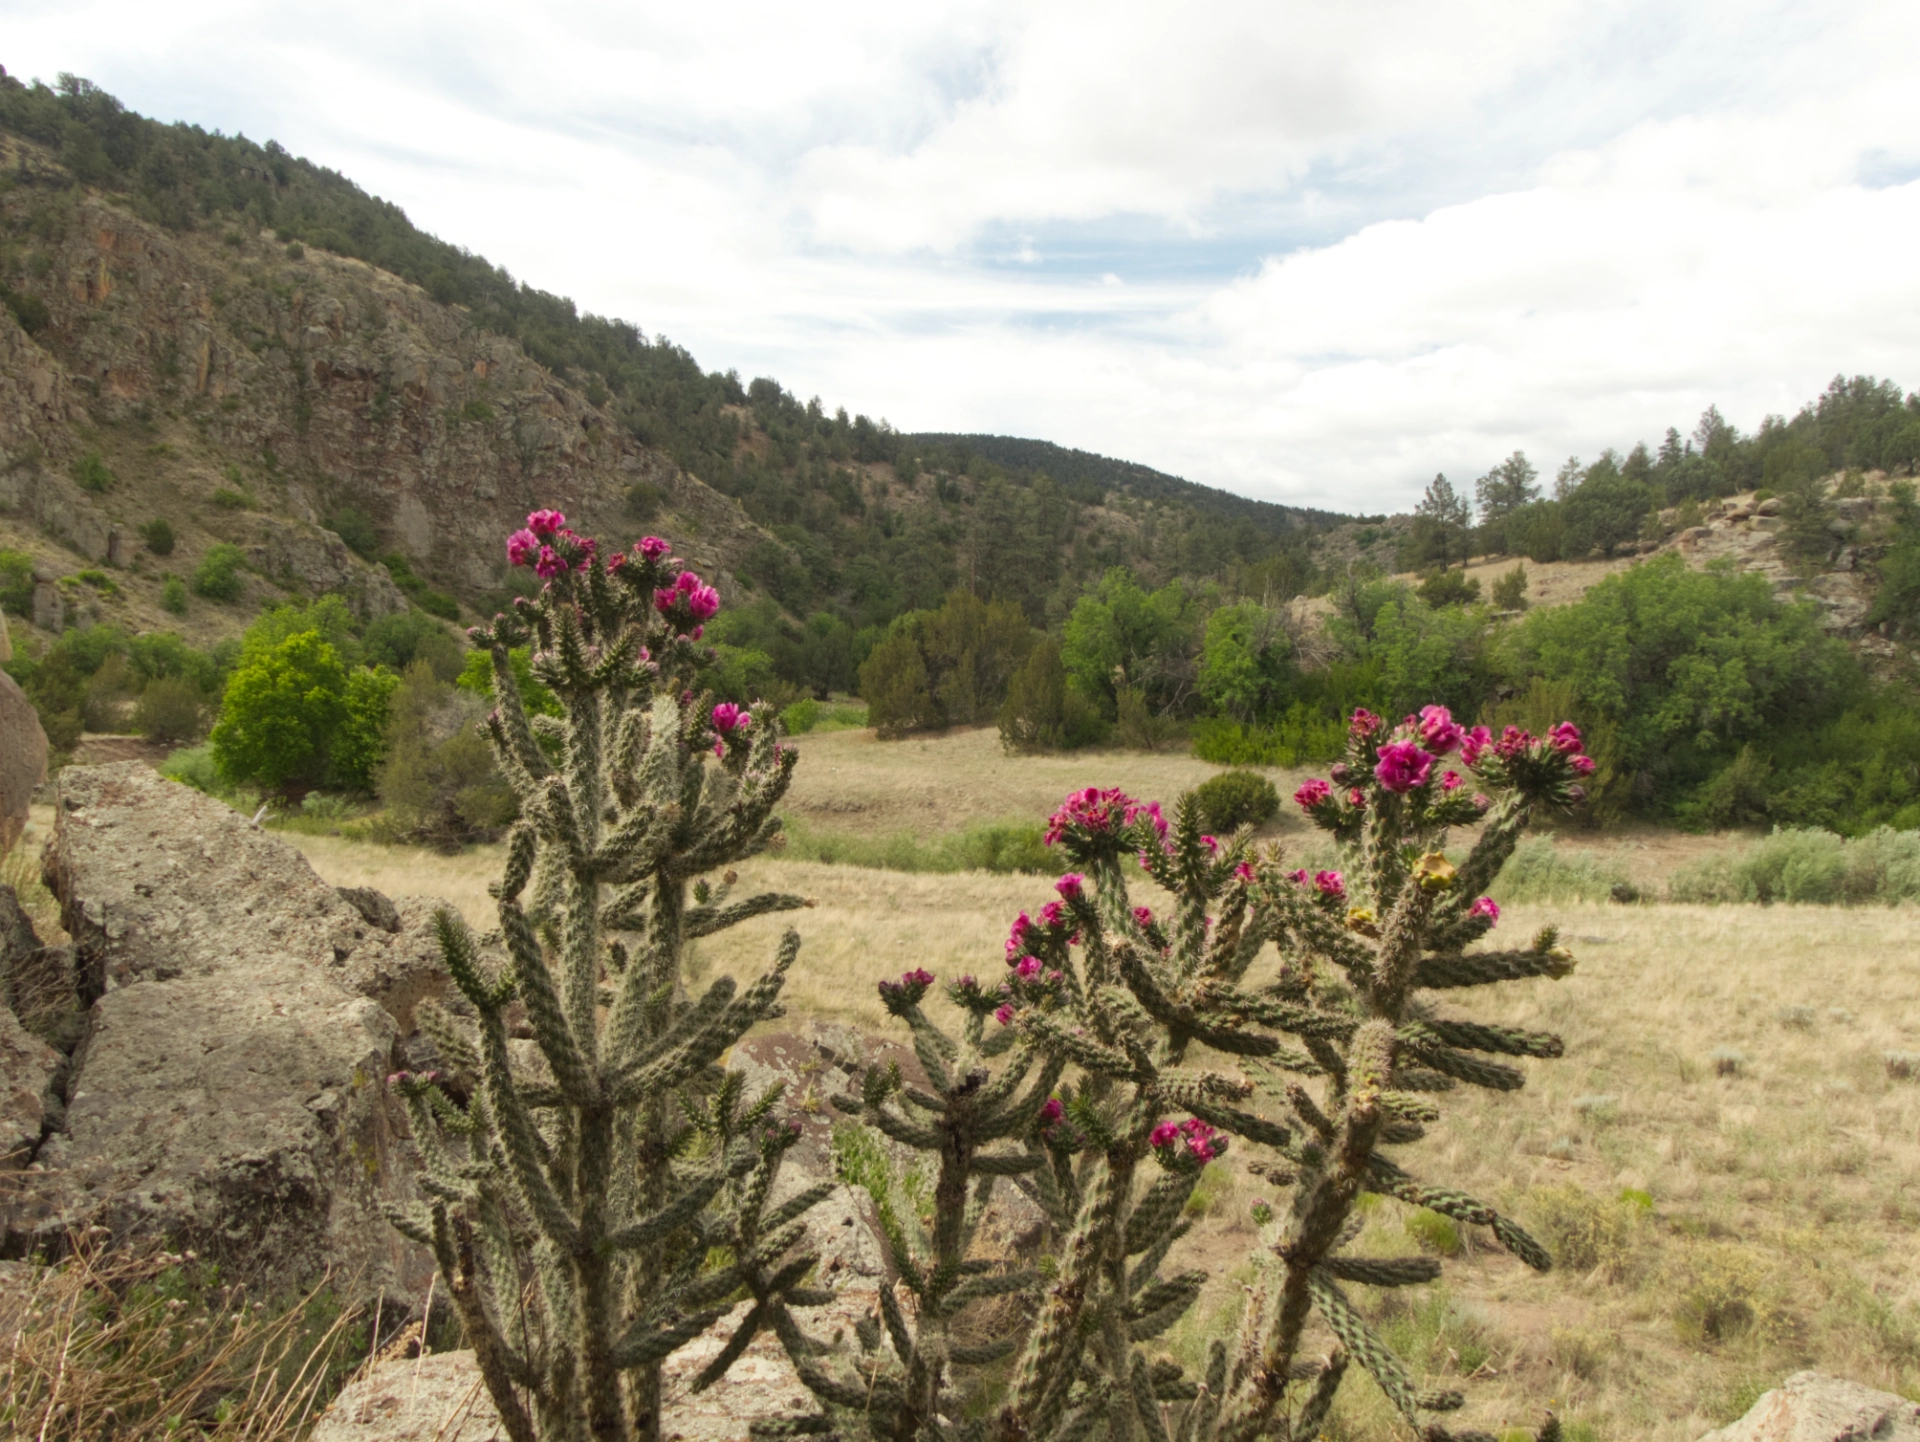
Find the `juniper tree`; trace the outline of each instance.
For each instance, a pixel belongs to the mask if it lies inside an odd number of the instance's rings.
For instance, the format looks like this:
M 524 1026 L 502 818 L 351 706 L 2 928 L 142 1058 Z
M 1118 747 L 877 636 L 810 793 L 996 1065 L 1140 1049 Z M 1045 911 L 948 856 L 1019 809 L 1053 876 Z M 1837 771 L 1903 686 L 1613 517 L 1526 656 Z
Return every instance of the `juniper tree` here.
M 727 978 L 690 998 L 681 977 L 688 942 L 749 918 L 802 905 L 790 894 L 730 898 L 734 875 L 708 876 L 768 846 L 796 756 L 745 708 L 711 704 L 699 680 L 713 653 L 698 642 L 719 598 L 654 537 L 605 560 L 555 512 L 537 511 L 507 545 L 510 561 L 535 568 L 545 589 L 469 635 L 492 657 L 494 708 L 486 723 L 499 764 L 520 803 L 496 897 L 499 931 L 478 942 L 451 911 L 436 915 L 440 943 L 459 995 L 453 1006 L 422 1009 L 441 1066 L 397 1077 L 424 1164 L 421 1204 L 392 1213 L 396 1227 L 430 1248 L 512 1442 L 648 1442 L 659 1437 L 662 1359 L 713 1324 L 743 1290 L 755 1305 L 695 1386 L 716 1380 L 770 1316 L 827 1298 L 800 1286 L 814 1259 L 797 1251 L 804 1211 L 828 1190 L 818 1186 L 773 1209 L 766 1205 L 782 1155 L 797 1133 L 770 1120 L 778 1088 L 751 1099 L 715 1060 L 753 1024 L 772 1015 L 799 938 L 788 931 L 769 970 L 742 992 Z M 508 653 L 531 647 L 533 673 L 560 701 L 562 716 L 528 718 Z M 514 1027 L 531 1029 L 532 1046 L 514 1042 Z
M 1287 871 L 1274 851 L 1205 834 L 1191 795 L 1167 817 L 1113 789 L 1070 795 L 1047 832 L 1075 866 L 1037 917 L 1017 917 L 999 982 L 962 977 L 946 990 L 964 1018 L 956 1038 L 920 1008 L 935 979 L 918 969 L 880 987 L 887 1008 L 907 1024 L 930 1090 L 875 1068 L 845 1105 L 897 1142 L 940 1158 L 931 1235 L 894 1213 L 886 1239 L 907 1303 L 882 1287 L 882 1322 L 833 1355 L 786 1317 L 780 1334 L 824 1410 L 810 1425 L 882 1437 L 1212 1442 L 1315 1436 L 1350 1365 L 1361 1365 L 1424 1438 L 1458 1437 L 1432 1418 L 1463 1405 L 1461 1393 L 1423 1389 L 1372 1328 L 1346 1288 L 1416 1286 L 1439 1276 L 1433 1258 L 1373 1259 L 1353 1253 L 1359 1197 L 1372 1192 L 1483 1226 L 1531 1267 L 1550 1265 L 1539 1243 L 1484 1203 L 1413 1172 L 1393 1155 L 1440 1115 L 1437 1098 L 1461 1083 L 1511 1091 L 1525 1078 L 1499 1056 L 1559 1056 L 1558 1038 L 1458 1017 L 1437 997 L 1474 985 L 1567 974 L 1573 961 L 1549 928 L 1515 949 L 1477 949 L 1499 918 L 1486 890 L 1537 807 L 1572 804 L 1590 765 L 1570 724 L 1541 740 L 1511 728 L 1498 740 L 1431 707 L 1394 729 L 1358 711 L 1333 782 L 1310 781 L 1295 798 L 1350 854 L 1345 870 Z M 1267 1280 L 1250 1301 L 1237 1338 L 1215 1340 L 1200 1377 L 1145 1349 L 1192 1306 L 1205 1274 L 1168 1268 L 1200 1170 L 1238 1145 L 1287 1202 L 1266 1210 Z M 1053 1247 L 1033 1271 L 969 1255 L 969 1241 L 999 1177 L 1028 1186 L 1052 1222 Z M 1022 1336 L 971 1349 L 952 1340 L 963 1311 L 995 1294 L 1019 1296 L 1032 1318 Z M 1127 877 L 1141 868 L 1174 899 L 1164 917 L 1132 902 Z M 1451 827 L 1480 825 L 1468 857 L 1456 868 L 1440 849 Z M 997 1407 L 980 1365 L 1017 1352 Z M 1480 789 L 1447 764 L 1456 755 Z

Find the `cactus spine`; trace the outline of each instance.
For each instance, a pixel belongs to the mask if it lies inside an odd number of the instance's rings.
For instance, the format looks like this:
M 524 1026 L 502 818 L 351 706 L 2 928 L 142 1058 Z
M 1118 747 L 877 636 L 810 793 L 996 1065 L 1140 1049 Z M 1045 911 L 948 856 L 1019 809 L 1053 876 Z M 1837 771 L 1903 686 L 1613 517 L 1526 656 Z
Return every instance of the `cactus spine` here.
M 534 566 L 547 586 L 471 636 L 492 657 L 496 705 L 487 722 L 498 759 L 521 803 L 496 897 L 500 930 L 478 942 L 456 915 L 442 911 L 436 925 L 458 997 L 422 1013 L 441 1066 L 396 1077 L 424 1163 L 423 1203 L 391 1213 L 397 1228 L 431 1248 L 512 1442 L 658 1442 L 663 1359 L 719 1319 L 743 1289 L 754 1305 L 697 1387 L 715 1381 L 761 1326 L 777 1325 L 786 1308 L 826 1299 L 799 1286 L 813 1259 L 795 1251 L 818 1187 L 771 1211 L 765 1204 L 792 1130 L 768 1123 L 778 1090 L 750 1099 L 715 1060 L 757 1021 L 781 1014 L 777 998 L 800 943 L 789 930 L 769 970 L 742 992 L 726 977 L 693 999 L 681 984 L 686 942 L 752 916 L 801 906 L 801 898 L 773 893 L 730 902 L 731 872 L 716 886 L 707 874 L 763 850 L 779 830 L 771 812 L 788 788 L 796 756 L 744 710 L 700 699 L 699 676 L 712 654 L 697 639 L 719 600 L 652 538 L 606 561 L 555 512 L 538 511 L 508 544 L 509 559 Z M 509 651 L 530 646 L 533 674 L 560 699 L 562 718 L 528 718 L 513 677 Z

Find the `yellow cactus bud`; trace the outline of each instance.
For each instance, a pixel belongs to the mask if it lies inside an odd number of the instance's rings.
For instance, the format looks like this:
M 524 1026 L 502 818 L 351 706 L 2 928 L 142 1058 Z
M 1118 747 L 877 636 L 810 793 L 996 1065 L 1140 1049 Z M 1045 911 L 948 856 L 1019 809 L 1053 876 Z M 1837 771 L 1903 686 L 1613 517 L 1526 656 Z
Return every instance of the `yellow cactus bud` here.
M 1375 913 L 1371 909 L 1363 907 L 1354 907 L 1349 910 L 1347 917 L 1347 925 L 1349 929 L 1363 935 L 1375 938 L 1379 935 Z
M 1431 893 L 1447 890 L 1452 886 L 1456 876 L 1456 869 L 1441 852 L 1435 851 L 1422 856 L 1413 870 L 1423 891 Z

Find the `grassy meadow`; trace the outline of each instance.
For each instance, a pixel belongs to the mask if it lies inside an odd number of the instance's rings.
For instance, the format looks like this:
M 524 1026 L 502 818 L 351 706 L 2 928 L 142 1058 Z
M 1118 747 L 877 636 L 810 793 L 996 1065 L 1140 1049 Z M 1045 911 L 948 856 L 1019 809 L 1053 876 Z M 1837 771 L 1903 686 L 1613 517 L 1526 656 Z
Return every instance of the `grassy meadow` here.
M 1519 1215 L 1550 1245 L 1561 1265 L 1545 1278 L 1529 1272 L 1483 1235 L 1387 1200 L 1373 1208 L 1359 1246 L 1384 1254 L 1436 1249 L 1455 1258 L 1441 1284 L 1372 1298 L 1383 1327 L 1433 1383 L 1460 1382 L 1470 1399 L 1463 1423 L 1523 1425 L 1551 1403 L 1576 1437 L 1686 1440 L 1741 1413 L 1762 1390 L 1807 1364 L 1920 1397 L 1920 913 L 1911 908 L 1624 905 L 1595 900 L 1509 904 L 1500 926 L 1513 935 L 1558 924 L 1580 962 L 1570 979 L 1508 985 L 1471 998 L 1456 1014 L 1558 1031 L 1568 1043 L 1564 1060 L 1527 1063 L 1528 1088 L 1508 1097 L 1462 1088 L 1444 1098 L 1445 1120 L 1400 1157 L 1419 1176 L 1461 1187 Z M 791 1011 L 886 1027 L 872 983 L 916 964 L 944 977 L 994 972 L 1011 916 L 1052 896 L 1043 876 L 895 870 L 793 859 L 775 853 L 742 867 L 741 889 L 779 888 L 812 897 L 812 910 L 753 922 L 697 944 L 696 971 L 745 975 L 761 964 L 788 923 L 806 939 L 787 994 Z M 888 744 L 859 731 L 805 737 L 788 815 L 808 839 L 910 837 L 923 848 L 967 826 L 1042 818 L 1071 787 L 1118 783 L 1139 796 L 1171 798 L 1214 770 L 1185 756 L 1103 753 L 1037 758 L 1006 757 L 989 730 Z M 1169 1343 L 1192 1360 L 1232 1321 L 1259 1272 L 1259 1235 L 1249 1211 L 1265 1185 L 1220 1167 L 1202 1188 L 1203 1220 L 1182 1247 L 1215 1281 Z M 329 881 L 440 895 L 486 926 L 496 850 L 446 857 L 306 835 L 292 837 Z M 1647 885 L 1730 840 L 1659 833 L 1570 833 L 1556 839 L 1559 855 Z M 1404 1435 L 1374 1385 L 1355 1370 L 1331 1437 L 1381 1439 Z M 1270 832 L 1283 847 L 1318 844 L 1287 807 Z M 1299 778 L 1271 772 L 1285 793 Z
M 1372 1207 L 1358 1246 L 1382 1255 L 1434 1250 L 1453 1258 L 1440 1284 L 1368 1297 L 1379 1324 L 1431 1385 L 1460 1385 L 1470 1398 L 1462 1425 L 1536 1425 L 1550 1404 L 1576 1437 L 1686 1442 L 1743 1412 L 1760 1392 L 1805 1365 L 1920 1398 L 1920 910 L 1902 907 L 1714 906 L 1527 899 L 1507 903 L 1503 934 L 1557 924 L 1579 960 L 1575 974 L 1446 998 L 1445 1013 L 1558 1031 L 1568 1044 L 1563 1060 L 1526 1062 L 1528 1087 L 1504 1096 L 1463 1088 L 1443 1097 L 1444 1120 L 1397 1156 L 1416 1176 L 1468 1190 L 1518 1216 L 1553 1249 L 1559 1266 L 1544 1278 L 1528 1271 L 1480 1232 L 1387 1200 Z M 757 920 L 696 944 L 696 973 L 748 975 L 762 965 L 789 923 L 805 938 L 787 994 L 790 1011 L 887 1027 L 873 982 L 919 965 L 942 977 L 995 972 L 1011 917 L 1052 897 L 1046 876 L 892 869 L 802 859 L 841 844 L 910 844 L 925 855 L 965 829 L 1041 820 L 1070 788 L 1115 783 L 1140 796 L 1170 799 L 1214 770 L 1185 756 L 1111 753 L 1008 758 L 990 730 L 890 744 L 847 730 L 808 736 L 787 813 L 802 843 L 741 866 L 741 892 L 773 887 L 813 898 L 810 911 Z M 1232 1322 L 1261 1273 L 1261 1238 L 1250 1211 L 1267 1186 L 1228 1165 L 1210 1171 L 1195 1201 L 1200 1221 L 1172 1262 L 1210 1268 L 1214 1281 L 1167 1345 L 1190 1363 Z M 485 929 L 500 848 L 447 855 L 291 831 L 286 835 L 330 882 L 442 897 Z M 1580 874 L 1630 878 L 1644 888 L 1733 840 L 1655 832 L 1558 834 L 1551 857 Z M 1337 1439 L 1405 1438 L 1384 1399 L 1355 1368 L 1327 1436 Z M 1268 833 L 1284 849 L 1321 848 L 1287 805 Z M 1270 773 L 1284 795 L 1300 777 Z M 39 811 L 33 836 L 43 838 L 52 815 Z

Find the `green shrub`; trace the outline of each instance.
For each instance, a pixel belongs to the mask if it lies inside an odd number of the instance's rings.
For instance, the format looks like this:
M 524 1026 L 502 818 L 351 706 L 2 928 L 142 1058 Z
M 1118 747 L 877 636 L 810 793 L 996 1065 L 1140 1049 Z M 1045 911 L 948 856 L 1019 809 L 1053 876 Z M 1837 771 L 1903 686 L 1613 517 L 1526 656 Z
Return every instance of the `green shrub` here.
M 1677 902 L 1728 903 L 1895 904 L 1920 898 L 1920 832 L 1881 827 L 1853 840 L 1814 828 L 1781 828 L 1740 850 L 1706 857 L 1676 872 L 1669 886 L 1670 899 Z
M 134 722 L 140 733 L 149 740 L 180 745 L 199 738 L 205 721 L 206 699 L 200 688 L 184 677 L 161 677 L 148 682 L 142 691 L 134 715 Z
M 414 603 L 428 614 L 444 620 L 457 621 L 461 615 L 457 601 L 449 595 L 424 587 L 413 596 Z
M 216 794 L 220 788 L 220 778 L 210 743 L 174 750 L 159 767 L 161 775 L 208 794 Z
M 809 733 L 818 721 L 821 710 L 821 703 L 813 698 L 805 698 L 786 707 L 781 713 L 781 722 L 789 735 L 799 735 Z
M 179 577 L 170 574 L 165 577 L 162 585 L 161 602 L 163 609 L 174 615 L 184 615 L 187 609 L 187 588 Z
M 1524 565 L 1517 565 L 1497 579 L 1492 588 L 1492 603 L 1496 610 L 1507 611 L 1518 611 L 1526 609 L 1528 603 L 1526 594 L 1528 579 Z
M 338 535 L 351 551 L 370 560 L 378 545 L 378 534 L 371 519 L 359 510 L 349 507 L 335 511 L 322 524 Z
M 207 599 L 229 603 L 239 598 L 244 589 L 244 579 L 240 572 L 245 556 L 237 546 L 223 542 L 211 547 L 194 573 L 192 588 L 195 594 Z
M 0 300 L 13 314 L 21 329 L 31 336 L 37 334 L 51 323 L 50 311 L 41 297 L 32 293 L 15 291 L 0 284 Z
M 156 556 L 171 555 L 177 539 L 170 524 L 165 518 L 157 518 L 138 527 L 138 532 L 149 551 Z
M 1203 823 L 1210 832 L 1223 837 L 1244 825 L 1261 826 L 1271 819 L 1279 809 L 1279 796 L 1271 781 L 1255 772 L 1237 769 L 1218 774 L 1200 785 L 1194 792 Z
M 1403 1225 L 1406 1232 L 1423 1250 L 1450 1257 L 1458 1254 L 1463 1246 L 1459 1226 L 1449 1217 L 1423 1207 L 1411 1212 L 1405 1219 Z
M 1079 748 L 1102 740 L 1108 728 L 1096 707 L 1068 683 L 1059 645 L 1049 637 L 1037 642 L 1021 667 L 1011 676 L 1006 697 L 996 717 L 1003 745 L 1011 750 L 1032 751 Z
M 466 401 L 460 413 L 463 420 L 470 422 L 486 422 L 494 419 L 495 413 L 488 403 L 479 399 Z
M 85 568 L 75 573 L 74 578 L 106 596 L 115 596 L 119 594 L 119 586 L 106 571 L 96 568 Z
M 385 829 L 396 839 L 415 840 L 446 847 L 494 837 L 516 818 L 518 808 L 511 788 L 499 771 L 479 721 L 487 706 L 480 698 L 441 681 L 425 660 L 412 663 L 391 697 L 383 739 L 384 755 L 374 776 L 375 789 L 388 812 Z
M 0 549 L 0 608 L 15 616 L 24 616 L 30 613 L 33 587 L 32 573 L 34 566 L 32 557 L 24 552 Z
M 1481 595 L 1481 587 L 1478 578 L 1469 578 L 1463 569 L 1436 568 L 1425 575 L 1415 591 L 1429 607 L 1469 605 L 1479 602 Z
M 347 697 L 348 673 L 334 648 L 312 631 L 290 637 L 242 665 L 229 680 L 218 721 L 209 738 L 221 778 L 229 783 L 255 783 L 273 790 L 316 785 L 326 778 L 329 743 L 348 718 Z
M 250 493 L 221 486 L 212 493 L 211 502 L 218 508 L 228 510 L 237 510 L 252 509 L 256 503 Z
M 460 642 L 443 627 L 417 609 L 379 618 L 368 625 L 361 641 L 367 664 L 386 667 L 401 674 L 417 660 L 427 660 L 439 680 L 451 682 L 460 675 L 469 655 Z
M 116 481 L 116 477 L 98 450 L 89 450 L 73 463 L 71 472 L 74 480 L 85 490 L 95 493 L 104 493 L 112 489 Z
M 1338 759 L 1346 743 L 1347 723 L 1343 717 L 1325 715 L 1301 703 L 1295 703 L 1277 722 L 1267 725 L 1250 725 L 1224 718 L 1206 718 L 1192 724 L 1192 755 L 1217 765 L 1293 767 Z
M 1552 1187 L 1535 1187 L 1529 1191 L 1522 1209 L 1536 1236 L 1545 1243 L 1556 1264 L 1578 1273 L 1602 1269 L 1611 1280 L 1621 1280 L 1634 1270 L 1648 1210 L 1626 1194 L 1612 1200 L 1595 1197 L 1571 1182 Z

